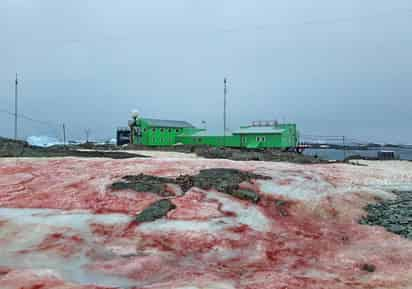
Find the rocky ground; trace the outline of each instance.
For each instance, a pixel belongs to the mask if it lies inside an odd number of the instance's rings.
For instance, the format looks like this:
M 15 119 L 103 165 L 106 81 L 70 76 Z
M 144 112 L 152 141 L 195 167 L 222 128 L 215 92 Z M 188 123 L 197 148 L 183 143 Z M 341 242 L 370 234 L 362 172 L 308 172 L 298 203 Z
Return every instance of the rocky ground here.
M 403 289 L 412 288 L 412 242 L 403 235 L 393 233 L 372 221 L 406 213 L 407 194 L 393 194 L 412 190 L 412 162 L 362 162 L 362 166 L 343 164 L 295 164 L 286 162 L 244 161 L 195 158 L 187 154 L 173 154 L 152 158 L 111 159 L 59 158 L 0 158 L 0 289 L 104 289 L 108 288 L 159 289 L 238 289 L 359 288 L 363 289 L 380 288 Z M 255 194 L 259 199 L 248 199 L 231 193 L 238 190 Z M 391 208 L 392 214 L 382 210 L 372 218 L 371 208 L 379 206 Z M 371 225 L 358 224 L 362 220 L 371 220 Z
M 184 145 L 165 147 L 153 147 L 130 145 L 121 147 L 113 145 L 103 145 L 88 143 L 78 145 L 60 146 L 55 146 L 46 148 L 30 146 L 27 142 L 21 141 L 16 141 L 0 137 L 0 157 L 63 157 L 67 156 L 80 157 L 98 157 L 120 159 L 138 157 L 143 157 L 153 152 L 166 153 L 171 152 L 189 154 L 193 154 L 199 157 L 214 159 L 227 159 L 239 161 L 285 161 L 295 163 L 326 163 L 326 161 L 310 156 L 273 149 L 261 150 L 250 150 L 230 148 L 218 148 L 202 146 L 196 147 Z
M 160 147 L 156 148 L 150 147 L 131 145 L 123 147 L 127 150 L 139 150 L 143 151 L 148 150 L 155 150 L 185 153 L 191 153 L 203 158 L 214 159 L 228 159 L 238 161 L 285 161 L 295 163 L 309 164 L 312 163 L 327 163 L 327 161 L 311 156 L 309 156 L 292 152 L 287 152 L 277 149 L 263 149 L 251 150 L 235 148 L 220 148 L 204 146 L 198 146 L 196 147 L 184 145 L 167 147 Z
M 141 174 L 136 176 L 125 176 L 122 181 L 116 182 L 111 185 L 113 190 L 131 189 L 137 192 L 150 192 L 165 197 L 176 196 L 174 190 L 177 188 L 182 195 L 194 187 L 206 190 L 214 189 L 221 192 L 243 200 L 248 200 L 257 203 L 260 199 L 258 192 L 252 189 L 242 189 L 240 185 L 245 182 L 249 183 L 253 180 L 266 180 L 271 178 L 264 176 L 233 169 L 217 169 L 211 169 L 201 170 L 198 174 L 193 176 L 189 175 L 181 175 L 174 179 L 170 178 L 160 177 Z M 137 215 L 136 220 L 139 222 L 153 221 L 166 216 L 168 212 L 176 208 L 169 199 L 163 199 L 154 203 Z M 172 190 L 170 185 L 176 185 Z
M 132 189 L 138 192 L 149 192 L 157 194 L 161 196 L 172 196 L 173 192 L 169 189 L 171 184 L 177 185 L 183 194 L 192 188 L 195 187 L 206 190 L 215 189 L 220 192 L 232 195 L 239 198 L 251 200 L 257 202 L 259 198 L 257 192 L 250 191 L 240 188 L 240 184 L 244 182 L 249 182 L 252 180 L 259 180 L 270 179 L 270 177 L 255 174 L 234 169 L 218 168 L 202 170 L 197 174 L 193 176 L 189 175 L 181 175 L 176 178 L 169 178 L 146 175 L 142 174 L 134 176 L 125 176 L 122 181 L 116 182 L 112 185 L 112 189 L 116 190 L 123 189 Z
M 0 138 L 0 157 L 64 157 L 68 156 L 75 157 L 94 157 L 103 158 L 124 159 L 128 158 L 145 157 L 142 155 L 132 154 L 127 152 L 109 151 L 100 151 L 94 150 L 84 151 L 78 150 L 78 147 L 68 146 L 69 147 L 57 146 L 47 148 L 30 146 L 27 142 L 23 141 L 17 141 L 4 138 Z
M 308 156 L 292 152 L 285 152 L 281 150 L 272 149 L 260 150 L 251 150 L 228 148 L 200 147 L 193 150 L 198 156 L 206 158 L 217 159 L 228 159 L 238 161 L 273 161 L 278 162 L 283 161 L 295 163 L 309 164 L 318 163 L 327 163 L 327 161 L 316 158 L 312 156 Z
M 394 191 L 395 197 L 394 199 L 386 200 L 382 200 L 375 204 L 370 204 L 365 207 L 367 215 L 359 221 L 362 224 L 376 226 L 381 226 L 390 232 L 403 236 L 412 240 L 412 191 Z

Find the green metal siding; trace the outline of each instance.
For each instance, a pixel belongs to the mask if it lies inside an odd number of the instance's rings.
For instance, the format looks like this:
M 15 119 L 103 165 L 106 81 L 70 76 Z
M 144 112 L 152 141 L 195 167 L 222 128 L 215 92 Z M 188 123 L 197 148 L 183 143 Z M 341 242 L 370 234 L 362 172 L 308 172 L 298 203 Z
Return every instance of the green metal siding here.
M 144 119 L 138 119 L 136 122 L 136 127 L 140 130 L 141 136 L 137 137 L 134 133 L 133 135 L 133 144 L 140 144 L 148 146 L 169 146 L 177 144 L 176 137 L 180 135 L 191 135 L 195 133 L 200 131 L 200 129 L 192 127 L 155 127 L 151 126 L 149 122 Z
M 142 144 L 146 145 L 159 146 L 170 146 L 176 144 L 176 137 L 181 134 L 185 134 L 185 128 L 143 128 L 142 139 Z
M 248 127 L 244 127 L 248 133 L 242 131 L 233 135 L 223 136 L 218 136 L 202 135 L 204 130 L 193 127 L 169 127 L 174 123 L 179 124 L 179 122 L 173 121 L 169 123 L 162 121 L 155 122 L 151 121 L 145 121 L 145 119 L 138 119 L 134 128 L 136 131 L 132 130 L 132 139 L 134 144 L 140 144 L 148 146 L 172 146 L 180 143 L 186 145 L 205 145 L 219 147 L 225 146 L 230 147 L 259 148 L 290 148 L 295 147 L 298 143 L 299 136 L 296 128 L 296 124 L 280 124 L 273 128 L 273 133 L 267 128 L 261 132 L 255 133 L 255 127 L 250 127 L 251 129 L 247 130 Z M 155 127 L 151 125 L 153 123 L 169 125 L 166 127 Z M 140 136 L 136 137 L 136 132 L 138 135 L 140 130 Z
M 279 124 L 278 127 L 284 129 L 285 131 L 282 138 L 282 147 L 286 148 L 295 147 L 297 146 L 299 141 L 299 137 L 297 129 L 296 124 Z
M 283 134 L 248 134 L 246 135 L 241 135 L 240 138 L 241 136 L 242 147 L 251 148 L 281 148 L 283 147 L 282 142 L 282 138 Z
M 225 146 L 230 147 L 239 147 L 240 145 L 240 137 L 238 136 L 230 135 L 225 137 L 223 136 L 204 136 L 198 135 L 200 136 L 194 135 L 181 135 L 176 137 L 176 141 L 183 144 L 188 145 L 205 145 L 219 147 Z

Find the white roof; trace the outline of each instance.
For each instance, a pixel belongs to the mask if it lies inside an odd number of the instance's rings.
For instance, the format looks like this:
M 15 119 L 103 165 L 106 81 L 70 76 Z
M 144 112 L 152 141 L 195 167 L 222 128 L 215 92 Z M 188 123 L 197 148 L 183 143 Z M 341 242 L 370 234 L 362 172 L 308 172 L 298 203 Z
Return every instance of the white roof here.
M 250 127 L 246 128 L 242 128 L 238 130 L 233 132 L 233 134 L 282 134 L 284 131 L 284 129 L 280 129 L 272 127 Z
M 185 121 L 167 120 L 156 119 L 146 118 L 142 118 L 143 120 L 147 122 L 150 127 L 157 127 L 176 128 L 192 128 L 195 127 L 191 124 Z

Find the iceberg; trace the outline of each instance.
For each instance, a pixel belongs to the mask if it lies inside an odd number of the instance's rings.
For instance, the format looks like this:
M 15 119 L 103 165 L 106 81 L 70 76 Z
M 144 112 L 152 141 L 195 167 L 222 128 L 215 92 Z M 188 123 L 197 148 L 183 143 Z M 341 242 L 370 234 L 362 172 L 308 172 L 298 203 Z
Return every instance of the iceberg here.
M 49 147 L 51 146 L 63 144 L 62 142 L 55 138 L 47 136 L 29 136 L 26 140 L 29 144 L 33 146 L 44 147 Z

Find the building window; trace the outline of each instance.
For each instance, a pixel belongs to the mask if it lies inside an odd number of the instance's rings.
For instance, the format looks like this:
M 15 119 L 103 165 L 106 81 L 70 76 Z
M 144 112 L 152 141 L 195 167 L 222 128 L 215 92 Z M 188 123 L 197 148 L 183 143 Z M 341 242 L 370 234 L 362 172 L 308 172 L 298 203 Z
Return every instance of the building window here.
M 170 129 L 169 127 L 168 132 L 171 133 L 172 131 L 171 127 Z
M 160 132 L 164 132 L 164 129 L 162 128 L 160 128 Z
M 176 129 L 176 132 L 180 132 L 180 130 L 178 129 Z
M 143 132 L 147 132 L 147 128 L 145 128 L 144 127 Z
M 256 141 L 259 142 L 260 142 L 260 137 L 256 137 Z
M 156 130 L 156 128 L 152 128 L 152 131 L 155 132 Z
M 198 138 L 198 142 L 201 143 L 202 142 L 202 138 Z

